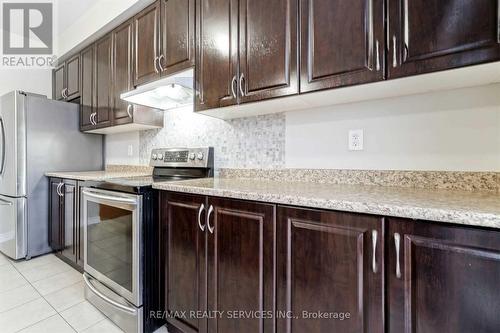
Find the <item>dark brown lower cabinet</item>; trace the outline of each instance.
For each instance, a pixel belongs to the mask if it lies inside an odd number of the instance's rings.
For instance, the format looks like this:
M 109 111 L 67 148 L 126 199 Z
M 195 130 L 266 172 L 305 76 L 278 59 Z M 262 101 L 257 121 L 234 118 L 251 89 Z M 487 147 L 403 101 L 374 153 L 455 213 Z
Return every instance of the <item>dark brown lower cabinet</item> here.
M 498 332 L 500 327 L 500 231 L 436 223 L 340 212 L 278 206 L 270 204 L 174 193 L 161 192 L 161 261 L 165 266 L 162 274 L 164 302 L 162 307 L 169 315 L 167 321 L 170 332 L 269 333 L 369 333 L 489 333 Z
M 267 319 L 260 317 L 249 318 L 237 317 L 236 311 L 252 311 L 258 313 L 274 310 L 274 249 L 275 229 L 274 206 L 265 204 L 178 194 L 164 193 L 162 197 L 162 205 L 161 222 L 163 226 L 162 241 L 165 270 L 165 303 L 164 308 L 172 317 L 168 319 L 169 330 L 176 332 L 239 332 L 243 333 L 266 332 L 273 332 L 274 322 L 272 318 Z M 220 316 L 207 316 L 207 310 L 211 313 L 220 313 Z M 194 311 L 202 311 L 193 315 Z
M 388 268 L 387 272 L 388 288 L 389 333 L 442 333 L 446 332 L 461 333 L 486 333 L 499 332 L 500 328 L 500 231 L 487 230 L 465 227 L 448 226 L 400 219 L 390 219 L 388 241 Z
M 49 184 L 49 244 L 56 253 L 57 256 L 78 269 L 83 269 L 83 245 L 82 240 L 83 236 L 80 226 L 80 220 L 78 215 L 79 209 L 78 201 L 79 199 L 79 181 L 55 178 L 50 178 Z
M 384 218 L 372 216 L 326 211 L 278 207 L 277 218 L 277 300 L 279 314 L 284 314 L 277 322 L 277 331 L 285 333 L 324 332 L 360 333 L 365 332 L 384 332 Z
M 161 199 L 161 211 L 160 216 L 162 227 L 162 231 L 160 236 L 164 267 L 163 275 L 164 285 L 164 311 L 180 314 L 184 311 L 206 311 L 206 233 L 199 228 L 198 218 L 206 218 L 201 207 L 206 207 L 206 197 L 185 195 L 162 192 Z M 192 316 L 172 316 L 168 319 L 169 329 L 186 333 L 207 331 L 207 320 L 192 318 Z

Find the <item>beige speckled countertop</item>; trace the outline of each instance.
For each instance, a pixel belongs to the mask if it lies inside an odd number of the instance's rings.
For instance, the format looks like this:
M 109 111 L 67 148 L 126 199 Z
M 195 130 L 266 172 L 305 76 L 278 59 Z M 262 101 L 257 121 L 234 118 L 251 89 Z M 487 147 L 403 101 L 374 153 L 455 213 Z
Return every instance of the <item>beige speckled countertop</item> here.
M 155 183 L 152 188 L 171 191 L 248 200 L 315 208 L 329 209 L 334 210 L 435 221 L 494 228 L 500 228 L 500 197 L 499 193 L 483 192 L 473 192 L 437 189 L 422 189 L 376 186 L 327 184 L 300 182 L 283 182 L 267 180 L 228 178 L 206 178 L 204 179 Z
M 46 176 L 60 178 L 77 180 L 84 181 L 101 181 L 116 178 L 134 177 L 145 176 L 150 176 L 152 172 L 142 171 L 112 171 L 108 170 L 106 171 L 96 171 L 74 172 L 49 172 L 45 173 Z

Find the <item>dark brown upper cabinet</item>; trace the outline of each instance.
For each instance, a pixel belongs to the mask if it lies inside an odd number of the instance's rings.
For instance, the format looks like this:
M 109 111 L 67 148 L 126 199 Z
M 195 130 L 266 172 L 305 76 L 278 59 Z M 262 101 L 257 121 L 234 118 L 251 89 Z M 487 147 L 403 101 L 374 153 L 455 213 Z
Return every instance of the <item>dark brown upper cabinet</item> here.
M 134 17 L 134 36 L 135 40 L 134 71 L 134 85 L 137 86 L 154 80 L 160 77 L 160 70 L 158 65 L 159 53 L 159 20 L 161 7 L 159 0 L 142 11 Z
M 277 332 L 290 333 L 315 332 L 335 332 L 356 333 L 365 332 L 380 333 L 384 332 L 384 222 L 383 218 L 373 216 L 327 211 L 287 208 L 278 206 L 277 218 L 277 310 L 295 314 L 298 318 L 279 318 L 277 324 Z M 342 320 L 339 318 L 315 319 L 304 317 L 303 311 L 313 313 L 330 313 L 349 314 L 350 318 Z
M 81 87 L 80 110 L 80 130 L 84 131 L 92 129 L 94 126 L 93 121 L 95 106 L 95 90 L 94 86 L 95 80 L 95 45 L 93 44 L 81 52 Z
M 66 74 L 66 69 L 65 64 L 63 64 L 59 66 L 53 71 L 53 99 L 58 100 L 63 100 L 65 99 L 64 95 L 64 91 L 66 84 L 66 77 L 65 72 Z
M 113 112 L 113 124 L 116 125 L 126 124 L 132 122 L 133 118 L 133 105 L 121 99 L 120 95 L 125 92 L 129 91 L 133 89 L 133 21 L 130 20 L 119 27 L 112 32 L 113 42 L 113 68 L 112 72 L 113 94 L 112 98 Z
M 301 92 L 306 92 L 352 85 L 382 80 L 384 79 L 385 49 L 384 20 L 384 0 L 355 0 L 351 1 L 337 0 L 300 0 L 301 34 L 301 75 L 300 88 Z
M 108 34 L 97 42 L 95 46 L 96 50 L 95 69 L 95 93 L 94 126 L 99 127 L 106 127 L 112 125 L 113 90 L 112 71 L 112 34 Z
M 161 15 L 160 20 L 161 32 L 160 36 L 161 40 L 160 54 L 158 60 L 158 64 L 163 75 L 169 75 L 195 66 L 194 46 L 195 40 L 195 0 L 161 0 Z
M 298 94 L 297 43 L 297 19 L 298 5 L 296 0 L 280 0 L 274 1 L 256 0 L 252 1 L 242 0 L 197 0 L 197 45 L 196 90 L 195 107 L 197 111 L 294 94 Z
M 239 62 L 240 72 L 238 80 L 240 99 L 240 103 L 256 101 L 274 97 L 278 97 L 295 94 L 299 92 L 298 86 L 297 23 L 298 5 L 296 0 L 278 0 L 274 1 L 262 0 L 240 0 L 239 31 Z
M 195 109 L 198 111 L 237 104 L 237 81 L 239 73 L 238 68 L 238 0 L 196 0 L 197 23 L 196 61 L 195 88 L 196 92 L 195 103 Z
M 53 98 L 56 100 L 72 101 L 79 97 L 80 97 L 80 54 L 71 57 L 64 63 L 55 69 L 53 73 Z
M 65 90 L 66 100 L 70 101 L 74 99 L 80 97 L 80 55 L 78 54 L 66 61 L 66 92 Z
M 486 62 L 500 60 L 499 3 L 495 0 L 398 0 L 389 2 L 388 32 L 388 43 L 390 43 L 388 55 L 388 70 L 389 78 L 394 78 L 419 74 Z
M 500 304 L 498 297 L 500 286 L 500 231 L 444 225 L 390 218 L 387 252 L 388 258 L 387 274 L 388 320 L 388 333 L 440 333 L 445 332 L 464 333 L 475 332 L 480 333 L 497 332 L 500 326 Z

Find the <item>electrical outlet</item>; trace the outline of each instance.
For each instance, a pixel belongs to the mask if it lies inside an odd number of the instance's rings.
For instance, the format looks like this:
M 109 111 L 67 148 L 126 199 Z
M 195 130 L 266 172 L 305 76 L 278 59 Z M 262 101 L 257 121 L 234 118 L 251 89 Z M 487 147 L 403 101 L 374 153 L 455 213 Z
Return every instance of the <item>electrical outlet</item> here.
M 363 150 L 363 139 L 364 141 L 363 135 L 363 131 L 362 129 L 359 129 L 355 130 L 351 130 L 350 129 L 348 138 L 349 144 L 349 150 L 352 151 L 359 151 Z
M 133 145 L 128 145 L 128 149 L 127 153 L 128 151 L 128 156 L 131 157 L 133 156 Z

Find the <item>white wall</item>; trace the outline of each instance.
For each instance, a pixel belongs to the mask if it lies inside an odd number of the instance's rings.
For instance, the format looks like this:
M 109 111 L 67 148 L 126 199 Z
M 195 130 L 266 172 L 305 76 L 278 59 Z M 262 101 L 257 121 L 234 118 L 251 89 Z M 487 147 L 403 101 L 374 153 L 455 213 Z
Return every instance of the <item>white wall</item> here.
M 500 84 L 487 86 L 366 102 L 298 112 L 291 112 L 286 115 L 286 167 L 293 168 L 383 169 L 416 170 L 496 171 L 500 171 Z M 348 151 L 348 133 L 349 129 L 364 129 L 364 151 Z
M 109 135 L 106 136 L 105 140 L 105 144 L 106 164 L 125 165 L 139 165 L 139 132 L 134 132 L 130 133 L 124 133 Z M 132 147 L 132 155 L 129 155 L 129 147 Z
M 34 93 L 45 95 L 51 98 L 52 96 L 52 81 L 51 70 L 39 69 L 0 69 L 0 96 L 13 90 L 21 90 Z

